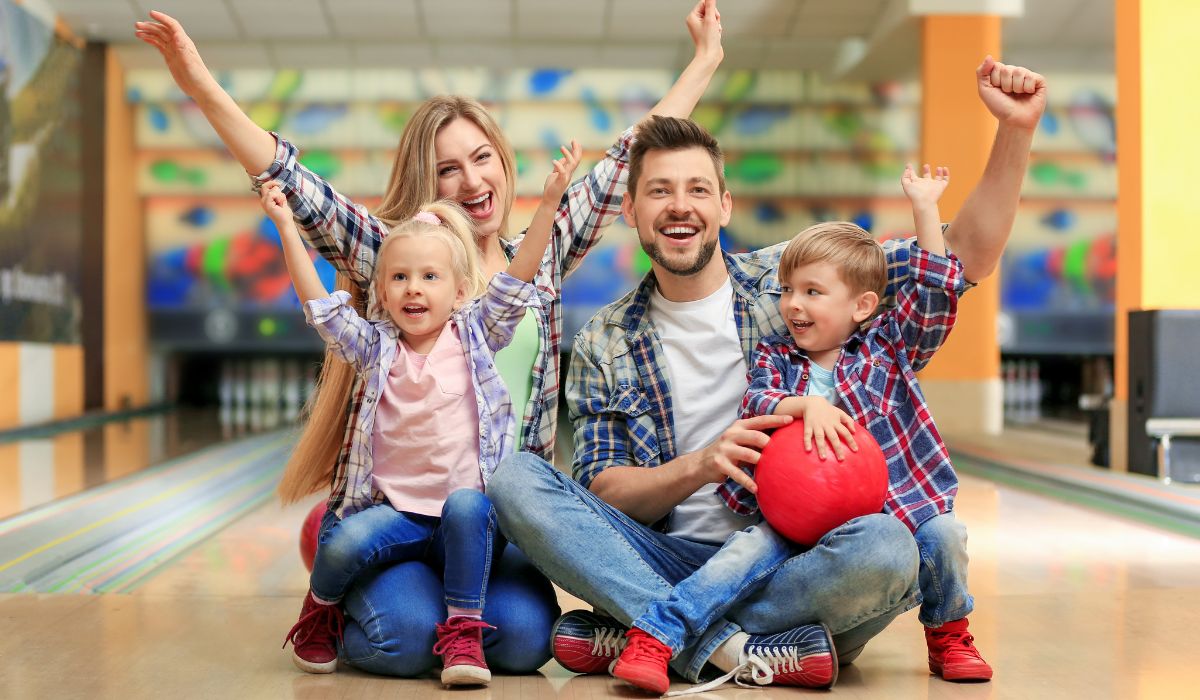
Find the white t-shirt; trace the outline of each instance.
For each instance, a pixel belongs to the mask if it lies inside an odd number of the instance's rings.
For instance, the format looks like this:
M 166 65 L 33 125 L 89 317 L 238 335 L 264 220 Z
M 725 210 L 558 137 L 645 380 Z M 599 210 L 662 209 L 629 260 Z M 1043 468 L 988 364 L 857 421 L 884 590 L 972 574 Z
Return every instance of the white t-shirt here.
M 665 354 L 666 369 L 671 391 L 676 456 L 699 451 L 711 443 L 738 418 L 742 400 L 747 388 L 747 368 L 733 313 L 733 293 L 731 282 L 727 279 L 720 289 L 703 299 L 687 302 L 669 302 L 656 288 L 651 295 L 648 315 L 658 334 Z M 705 485 L 674 509 L 668 522 L 667 533 L 692 540 L 720 544 L 731 534 L 758 522 L 758 515 L 741 516 L 726 507 L 716 493 L 718 483 Z

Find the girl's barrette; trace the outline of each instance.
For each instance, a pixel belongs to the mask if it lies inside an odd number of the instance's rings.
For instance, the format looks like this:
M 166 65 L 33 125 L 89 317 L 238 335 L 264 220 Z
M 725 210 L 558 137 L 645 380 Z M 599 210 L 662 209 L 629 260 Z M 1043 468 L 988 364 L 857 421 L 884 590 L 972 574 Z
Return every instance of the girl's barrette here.
M 421 211 L 412 217 L 413 220 L 425 222 L 436 226 L 442 224 L 442 222 L 436 214 L 428 211 Z

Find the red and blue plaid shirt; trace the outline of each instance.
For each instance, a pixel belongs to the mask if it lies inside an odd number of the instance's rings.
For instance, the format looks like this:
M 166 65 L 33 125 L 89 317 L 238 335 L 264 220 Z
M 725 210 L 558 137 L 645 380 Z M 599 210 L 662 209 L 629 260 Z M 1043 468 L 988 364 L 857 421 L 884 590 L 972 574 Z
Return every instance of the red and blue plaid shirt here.
M 945 258 L 920 249 L 913 243 L 909 252 L 908 279 L 896 289 L 895 305 L 874 319 L 868 327 L 855 333 L 844 345 L 834 369 L 836 404 L 869 430 L 886 456 L 889 473 L 889 488 L 883 510 L 894 515 L 914 531 L 927 519 L 951 511 L 959 484 L 947 450 L 935 426 L 914 373 L 926 365 L 945 340 L 955 322 L 958 299 L 968 286 L 962 275 L 962 265 L 952 254 Z M 765 337 L 758 345 L 748 373 L 749 387 L 742 403 L 742 418 L 770 414 L 785 397 L 806 395 L 810 360 L 787 333 Z M 745 515 L 757 511 L 756 497 L 730 478 L 717 489 L 731 510 Z M 752 476 L 752 467 L 743 467 Z
M 559 356 L 563 322 L 560 292 L 563 278 L 576 269 L 599 240 L 604 228 L 618 218 L 625 187 L 633 129 L 626 130 L 593 169 L 569 187 L 554 215 L 552 238 L 533 282 L 545 304 L 532 310 L 536 317 L 540 342 L 533 369 L 530 399 L 522 413 L 519 451 L 528 451 L 549 460 L 553 459 L 559 384 Z M 363 291 L 369 291 L 379 246 L 391 227 L 336 190 L 329 183 L 298 162 L 298 148 L 275 133 L 277 144 L 275 160 L 265 172 L 251 178 L 256 188 L 272 180 L 280 183 L 303 238 L 340 272 L 349 276 Z M 347 490 L 348 474 L 368 471 L 354 451 L 354 436 L 367 389 L 362 376 L 356 376 L 347 410 L 347 423 L 334 474 L 328 508 L 339 512 Z M 523 237 L 500 242 L 510 260 Z M 371 498 L 380 503 L 384 496 L 376 491 Z

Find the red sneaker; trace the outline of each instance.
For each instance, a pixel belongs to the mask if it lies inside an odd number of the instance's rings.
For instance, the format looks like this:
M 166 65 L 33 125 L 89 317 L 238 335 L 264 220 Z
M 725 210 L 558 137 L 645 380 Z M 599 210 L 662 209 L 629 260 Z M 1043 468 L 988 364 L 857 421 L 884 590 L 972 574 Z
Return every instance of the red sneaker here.
M 669 690 L 668 665 L 672 657 L 672 652 L 670 648 L 644 631 L 635 627 L 629 630 L 626 635 L 626 645 L 612 669 L 612 675 L 642 689 L 661 695 Z
M 986 681 L 992 679 L 993 671 L 973 644 L 973 637 L 967 632 L 968 624 L 967 618 L 944 623 L 940 628 L 924 628 L 928 651 L 928 660 L 930 671 L 948 681 Z
M 490 671 L 486 663 L 482 646 L 482 633 L 484 629 L 496 629 L 481 620 L 469 617 L 455 616 L 436 626 L 437 639 L 432 652 L 442 656 L 444 662 L 440 681 L 445 685 L 487 685 L 491 679 Z
M 337 644 L 342 638 L 344 623 L 343 614 L 338 604 L 324 604 L 316 602 L 310 590 L 304 600 L 299 620 L 288 633 L 283 646 L 285 647 L 289 641 L 293 644 L 292 660 L 297 667 L 309 673 L 332 673 L 336 668 L 338 655 Z

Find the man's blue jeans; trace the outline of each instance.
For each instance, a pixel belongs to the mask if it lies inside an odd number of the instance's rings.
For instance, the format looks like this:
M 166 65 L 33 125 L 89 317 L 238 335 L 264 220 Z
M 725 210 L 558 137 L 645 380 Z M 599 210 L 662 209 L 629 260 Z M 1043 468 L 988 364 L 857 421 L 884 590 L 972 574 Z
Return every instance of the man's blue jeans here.
M 919 621 L 926 627 L 939 627 L 947 622 L 967 617 L 973 610 L 973 598 L 967 590 L 967 576 L 968 558 L 966 550 L 967 536 L 966 528 L 950 512 L 933 517 L 920 525 L 915 534 L 921 560 L 919 578 L 923 601 L 919 611 Z
M 716 553 L 694 572 L 676 585 L 667 598 L 653 602 L 645 612 L 634 620 L 632 625 L 647 632 L 676 652 L 692 646 L 714 622 L 742 600 L 764 586 L 779 567 L 798 552 L 798 548 L 779 535 L 766 522 L 732 534 Z
M 543 460 L 523 452 L 505 459 L 489 482 L 488 493 L 496 507 L 502 529 L 556 584 L 628 625 L 654 602 L 668 598 L 673 587 L 696 571 L 720 548 L 658 533 L 622 514 Z M 821 621 L 830 627 L 841 663 L 853 661 L 866 643 L 900 614 L 919 603 L 917 547 L 907 528 L 892 516 L 877 514 L 856 519 L 827 534 L 817 545 L 785 561 L 759 590 L 743 599 L 704 631 L 699 641 L 678 655 L 672 664 L 676 671 L 696 682 L 709 656 L 739 629 L 754 634 L 774 633 Z

